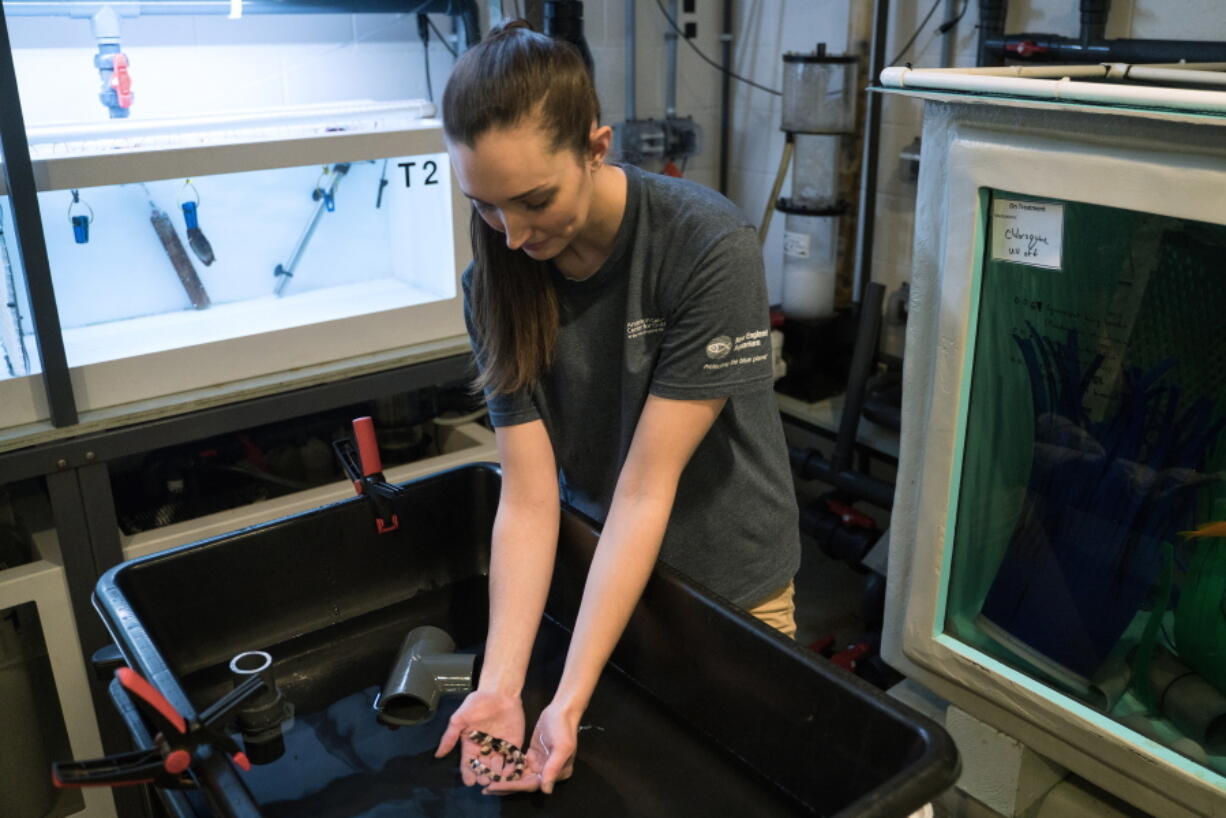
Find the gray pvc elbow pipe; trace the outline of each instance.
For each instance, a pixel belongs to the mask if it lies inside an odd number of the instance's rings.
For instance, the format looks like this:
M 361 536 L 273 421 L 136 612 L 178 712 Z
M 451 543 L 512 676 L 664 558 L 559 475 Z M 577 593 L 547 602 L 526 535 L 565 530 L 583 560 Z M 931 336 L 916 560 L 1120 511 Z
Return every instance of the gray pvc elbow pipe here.
M 473 689 L 476 655 L 455 653 L 455 643 L 445 631 L 433 626 L 420 626 L 412 630 L 405 638 L 379 700 L 378 721 L 389 726 L 408 726 L 426 722 L 434 716 L 441 698 L 445 695 L 465 695 Z
M 1204 678 L 1188 667 L 1168 651 L 1160 647 L 1154 651 L 1149 671 L 1150 681 L 1162 714 L 1184 733 L 1211 753 L 1218 754 L 1226 751 L 1226 697 Z

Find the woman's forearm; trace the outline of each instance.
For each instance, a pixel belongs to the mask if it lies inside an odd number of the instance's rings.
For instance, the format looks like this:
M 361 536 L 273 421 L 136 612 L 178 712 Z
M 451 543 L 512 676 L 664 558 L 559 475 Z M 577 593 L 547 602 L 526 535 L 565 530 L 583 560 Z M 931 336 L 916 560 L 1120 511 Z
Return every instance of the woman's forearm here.
M 675 484 L 646 492 L 619 489 L 615 496 L 589 572 L 564 671 L 554 699 L 577 719 L 586 708 L 602 671 L 620 637 L 641 595 L 657 559 L 675 496 Z
M 530 502 L 502 500 L 499 506 L 493 530 L 490 575 L 490 622 L 479 686 L 482 690 L 516 696 L 520 695 L 534 640 L 541 620 L 554 565 L 560 516 L 559 501 L 556 492 L 551 496 Z

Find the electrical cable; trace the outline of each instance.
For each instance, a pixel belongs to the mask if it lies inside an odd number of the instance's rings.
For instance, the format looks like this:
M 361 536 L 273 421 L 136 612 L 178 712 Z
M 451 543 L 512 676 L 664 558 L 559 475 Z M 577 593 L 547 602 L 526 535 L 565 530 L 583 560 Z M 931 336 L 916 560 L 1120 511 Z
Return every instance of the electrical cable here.
M 970 0 L 964 0 L 962 7 L 958 14 L 953 18 L 942 24 L 938 29 L 938 34 L 945 34 L 952 28 L 959 23 L 966 13 L 969 7 Z
M 898 65 L 900 60 L 909 50 L 930 20 L 940 4 L 943 0 L 935 0 L 930 9 L 906 43 L 897 55 L 887 64 L 890 66 Z
M 749 85 L 777 96 L 782 96 L 782 92 L 768 87 L 735 73 L 720 65 L 705 55 L 689 38 L 685 37 L 684 33 L 673 18 L 669 15 L 661 0 L 656 0 L 656 4 L 664 18 L 678 35 L 700 58 L 713 67 L 731 77 Z
M 965 14 L 969 6 L 969 0 L 964 0 L 963 4 L 959 13 L 939 26 L 925 43 L 922 49 L 918 51 L 915 58 L 917 61 L 921 59 L 935 41 L 940 37 L 945 35 L 955 26 L 959 23 Z
M 427 14 L 427 20 L 430 26 L 438 36 L 438 39 L 445 47 L 449 51 L 453 58 L 458 58 L 458 55 L 456 51 L 447 40 L 446 36 L 440 31 L 432 19 L 431 20 Z
M 425 67 L 425 75 L 427 87 L 427 94 L 430 102 L 434 102 L 431 79 L 429 53 L 428 49 L 429 41 L 429 19 L 427 14 L 418 14 L 416 19 L 419 37 L 422 43 Z

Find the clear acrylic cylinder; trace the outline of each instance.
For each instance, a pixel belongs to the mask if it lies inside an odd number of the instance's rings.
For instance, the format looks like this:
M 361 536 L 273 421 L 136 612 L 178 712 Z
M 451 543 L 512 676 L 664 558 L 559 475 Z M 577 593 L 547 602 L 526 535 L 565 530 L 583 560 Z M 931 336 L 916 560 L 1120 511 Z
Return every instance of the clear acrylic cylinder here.
M 826 55 L 824 44 L 819 44 L 815 52 L 810 54 L 786 53 L 784 58 L 782 130 L 804 133 L 850 133 L 855 131 L 857 59 L 853 56 Z
M 838 184 L 841 143 L 841 135 L 821 135 L 797 134 L 794 138 L 794 150 L 792 164 L 792 184 L 790 200 L 795 207 L 822 210 L 834 207 L 838 197 Z
M 794 319 L 815 319 L 833 316 L 835 312 L 836 257 L 838 216 L 811 216 L 788 213 L 785 220 L 782 306 L 785 316 Z

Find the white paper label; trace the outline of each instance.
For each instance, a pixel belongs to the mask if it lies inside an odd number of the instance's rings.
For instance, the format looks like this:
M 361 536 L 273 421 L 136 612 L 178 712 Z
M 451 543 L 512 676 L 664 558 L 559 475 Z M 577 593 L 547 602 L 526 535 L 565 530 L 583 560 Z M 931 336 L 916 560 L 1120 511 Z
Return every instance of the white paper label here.
M 810 256 L 811 244 L 811 235 L 804 233 L 785 231 L 784 236 L 784 249 L 785 255 L 800 258 L 807 258 Z
M 991 253 L 993 259 L 1057 270 L 1061 269 L 1064 205 L 1054 203 L 995 198 L 992 205 L 991 224 Z

